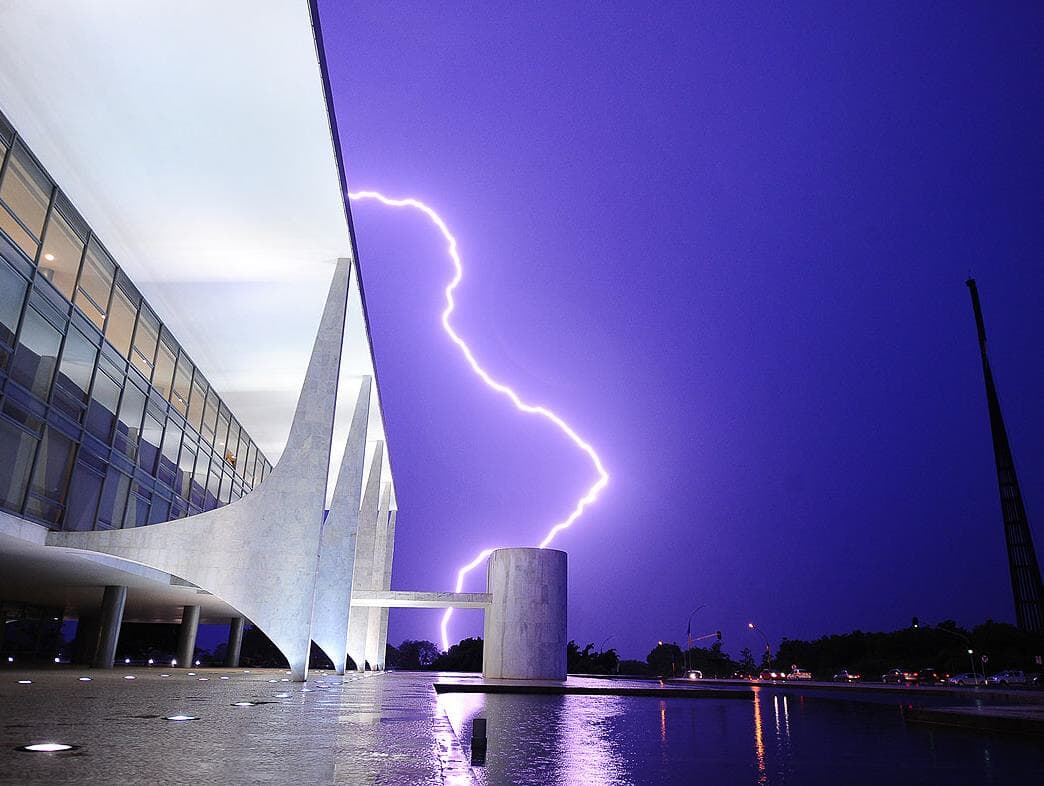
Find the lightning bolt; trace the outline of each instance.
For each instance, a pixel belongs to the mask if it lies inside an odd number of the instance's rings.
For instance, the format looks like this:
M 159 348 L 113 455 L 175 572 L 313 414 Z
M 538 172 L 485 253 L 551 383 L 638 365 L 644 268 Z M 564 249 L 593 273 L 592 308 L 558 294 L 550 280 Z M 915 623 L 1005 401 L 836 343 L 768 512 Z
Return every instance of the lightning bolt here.
M 375 200 L 388 207 L 415 209 L 426 215 L 441 233 L 447 244 L 447 252 L 454 266 L 454 275 L 444 291 L 446 304 L 441 316 L 442 326 L 452 342 L 457 346 L 474 373 L 491 389 L 507 397 L 520 412 L 541 416 L 551 422 L 579 449 L 589 457 L 599 477 L 581 498 L 568 516 L 552 526 L 537 548 L 546 548 L 560 532 L 572 526 L 590 504 L 594 503 L 609 481 L 609 476 L 594 448 L 577 434 L 575 430 L 558 415 L 546 407 L 527 403 L 509 386 L 493 378 L 479 363 L 468 345 L 452 326 L 450 318 L 456 307 L 454 293 L 463 278 L 463 265 L 459 254 L 457 241 L 445 222 L 434 209 L 419 200 L 412 198 L 389 198 L 378 192 L 367 190 L 347 193 L 351 201 Z M 455 591 L 461 593 L 466 575 L 487 559 L 494 549 L 488 548 L 483 550 L 470 562 L 458 570 Z M 445 611 L 440 627 L 443 651 L 449 650 L 448 624 L 453 612 L 452 608 Z

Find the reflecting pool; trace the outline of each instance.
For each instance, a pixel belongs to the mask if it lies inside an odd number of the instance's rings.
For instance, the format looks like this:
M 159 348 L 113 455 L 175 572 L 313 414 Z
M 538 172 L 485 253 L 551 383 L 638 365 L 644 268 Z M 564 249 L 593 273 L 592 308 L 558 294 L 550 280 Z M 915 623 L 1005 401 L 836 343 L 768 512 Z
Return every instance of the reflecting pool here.
M 438 702 L 470 756 L 472 718 L 486 717 L 488 742 L 484 765 L 474 768 L 479 781 L 495 786 L 502 784 L 760 784 L 991 784 L 1044 783 L 1044 746 L 1039 739 L 997 735 L 908 724 L 902 718 L 902 706 L 894 700 L 866 702 L 760 691 L 752 699 L 698 699 L 606 696 L 538 696 L 509 694 L 441 694 Z

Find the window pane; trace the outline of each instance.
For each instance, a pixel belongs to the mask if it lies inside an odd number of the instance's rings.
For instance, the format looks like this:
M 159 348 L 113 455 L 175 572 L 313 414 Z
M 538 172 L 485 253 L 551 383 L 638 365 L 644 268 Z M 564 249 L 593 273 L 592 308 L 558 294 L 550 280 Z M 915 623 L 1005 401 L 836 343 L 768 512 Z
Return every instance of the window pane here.
M 19 143 L 12 152 L 0 189 L 0 198 L 11 212 L 19 218 L 32 235 L 27 234 L 12 218 L 6 210 L 0 209 L 0 225 L 30 258 L 35 258 L 38 240 L 41 236 L 51 192 L 51 184 L 44 174 L 32 161 L 26 150 Z
M 150 524 L 161 523 L 169 520 L 170 505 L 170 501 L 156 494 L 153 498 L 148 520 Z
M 0 417 L 0 505 L 16 512 L 20 510 L 26 487 L 37 440 Z
M 58 373 L 57 384 L 75 399 L 81 401 L 86 401 L 90 386 L 90 382 L 97 355 L 97 348 L 76 328 L 70 327 L 66 338 Z
M 113 292 L 108 322 L 105 332 L 105 336 L 116 349 L 125 357 L 129 356 L 137 309 L 137 301 L 119 285 Z
M 146 304 L 142 303 L 134 338 L 131 360 L 137 369 L 142 373 L 146 380 L 150 380 L 153 372 L 154 359 L 159 335 L 160 326 L 159 321 Z
M 190 496 L 190 488 L 193 475 L 193 470 L 197 449 L 195 444 L 186 438 L 184 441 L 179 460 L 175 488 L 178 493 L 187 500 Z
M 16 330 L 28 283 L 10 267 L 7 263 L 0 260 L 0 343 L 9 347 L 13 347 Z M 0 368 L 6 367 L 8 355 L 7 350 L 0 350 Z
M 214 461 L 211 465 L 211 470 L 208 477 L 205 502 L 203 506 L 204 510 L 209 510 L 218 506 L 218 499 L 220 488 L 220 474 L 218 462 Z
M 126 506 L 127 497 L 130 486 L 130 477 L 110 466 L 107 470 L 98 515 L 99 528 L 118 528 L 122 522 Z
M 146 394 L 135 385 L 129 382 L 125 386 L 121 404 L 114 445 L 126 455 L 133 459 L 136 453 L 146 399 Z
M 99 330 L 103 328 L 115 271 L 115 265 L 93 239 L 89 245 L 74 302 L 95 325 Z
M 208 443 L 213 444 L 217 416 L 218 404 L 217 396 L 213 388 L 210 388 L 207 398 L 206 403 L 201 433 Z
M 166 340 L 160 342 L 156 358 L 154 375 L 152 381 L 153 386 L 162 394 L 164 398 L 169 400 L 175 364 L 175 351 Z
M 98 502 L 102 486 L 102 476 L 94 472 L 82 464 L 77 462 L 70 485 L 65 513 L 63 529 L 74 531 L 89 531 L 93 529 Z
M 147 525 L 148 521 L 148 514 L 152 494 L 143 490 L 137 483 L 133 483 L 131 492 L 129 496 L 123 522 L 124 529 Z
M 229 426 L 229 413 L 222 403 L 219 412 L 217 430 L 214 440 L 214 451 L 220 457 L 225 457 L 225 453 L 227 444 L 227 438 Z
M 73 452 L 73 441 L 47 426 L 38 450 L 35 468 L 30 486 L 31 493 L 55 502 L 64 503 L 66 491 L 72 468 Z
M 84 242 L 69 225 L 62 215 L 56 210 L 52 210 L 45 237 L 43 250 L 38 265 L 39 272 L 68 299 L 72 300 L 84 247 Z
M 157 477 L 164 482 L 174 486 L 178 458 L 182 437 L 182 432 L 180 428 L 172 419 L 168 418 L 165 430 Z
M 236 421 L 232 418 L 225 456 L 226 461 L 231 467 L 235 468 L 237 458 L 236 451 L 238 450 L 240 427 Z
M 59 331 L 52 326 L 34 308 L 29 308 L 26 312 L 18 347 L 11 363 L 11 377 L 22 384 L 40 398 L 46 399 L 48 394 L 56 366 L 61 337 Z
M 163 425 L 150 411 L 145 414 L 139 449 L 138 466 L 150 475 L 154 474 L 161 444 Z
M 121 389 L 121 385 L 115 381 L 99 368 L 96 374 L 90 402 L 88 406 L 87 427 L 92 434 L 108 444 L 111 436 L 116 414 Z
M 197 372 L 193 381 L 192 390 L 187 418 L 190 423 L 197 431 L 201 431 L 201 424 L 205 398 L 206 394 L 206 385 L 198 371 Z
M 196 462 L 191 484 L 190 489 L 189 501 L 195 506 L 202 509 L 205 503 L 205 493 L 209 467 L 209 451 L 204 448 L 200 448 Z
M 169 401 L 183 417 L 187 412 L 187 404 L 189 397 L 193 367 L 185 353 L 181 350 L 178 360 L 172 389 Z

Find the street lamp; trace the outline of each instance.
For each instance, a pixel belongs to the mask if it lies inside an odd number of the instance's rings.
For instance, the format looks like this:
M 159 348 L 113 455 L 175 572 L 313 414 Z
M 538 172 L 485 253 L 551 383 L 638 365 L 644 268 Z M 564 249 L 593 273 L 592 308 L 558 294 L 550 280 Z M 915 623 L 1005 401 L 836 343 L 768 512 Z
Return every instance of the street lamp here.
M 599 647 L 599 652 L 604 652 L 605 644 L 611 639 L 615 636 L 615 634 L 611 634 L 604 639 Z
M 689 669 L 689 651 L 692 647 L 693 642 L 691 634 L 691 620 L 694 615 L 701 610 L 706 607 L 706 604 L 701 604 L 688 614 L 686 636 L 686 647 L 684 656 L 686 669 Z
M 748 628 L 758 634 L 763 640 L 765 647 L 765 653 L 771 658 L 771 648 L 767 638 L 760 628 L 759 628 L 752 622 L 748 622 Z
M 925 627 L 957 637 L 965 642 L 972 672 L 973 679 L 978 683 L 978 673 L 977 675 L 970 639 L 966 636 L 962 634 L 944 627 L 927 625 Z M 919 624 L 918 617 L 913 617 L 913 627 L 918 628 Z M 983 667 L 983 682 L 985 685 L 985 667 Z

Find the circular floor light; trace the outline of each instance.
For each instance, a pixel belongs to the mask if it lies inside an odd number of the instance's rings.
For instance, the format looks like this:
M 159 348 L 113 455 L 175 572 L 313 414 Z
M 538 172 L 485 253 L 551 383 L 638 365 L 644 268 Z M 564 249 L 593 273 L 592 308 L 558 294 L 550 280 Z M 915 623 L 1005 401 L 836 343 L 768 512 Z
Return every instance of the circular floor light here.
M 92 681 L 92 677 L 79 677 L 77 681 L 86 682 Z
M 60 753 L 75 750 L 80 747 L 64 743 L 48 742 L 36 743 L 17 747 L 16 750 L 25 752 L 38 753 Z
M 223 680 L 227 680 L 230 678 L 227 676 L 221 676 L 220 679 Z
M 198 720 L 198 717 L 184 714 L 178 714 L 170 716 L 165 716 L 164 719 L 168 721 L 179 722 Z
M 188 676 L 196 676 L 196 672 L 188 672 Z
M 273 695 L 276 698 L 290 698 L 291 694 L 287 693 L 278 693 Z
M 241 707 L 247 707 L 256 706 L 257 702 L 247 701 L 239 701 L 241 702 L 236 702 L 232 704 L 232 706 Z
M 18 684 L 32 684 L 31 680 L 24 679 L 22 680 L 17 680 Z
M 136 679 L 136 677 L 132 675 L 127 675 L 123 677 L 126 680 L 132 680 Z
M 198 681 L 209 681 L 209 678 L 205 677 L 200 677 L 199 676 Z
M 168 673 L 161 673 L 160 676 L 162 678 L 166 678 L 170 676 Z

